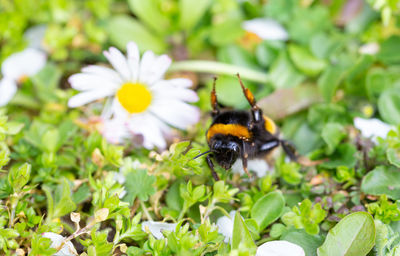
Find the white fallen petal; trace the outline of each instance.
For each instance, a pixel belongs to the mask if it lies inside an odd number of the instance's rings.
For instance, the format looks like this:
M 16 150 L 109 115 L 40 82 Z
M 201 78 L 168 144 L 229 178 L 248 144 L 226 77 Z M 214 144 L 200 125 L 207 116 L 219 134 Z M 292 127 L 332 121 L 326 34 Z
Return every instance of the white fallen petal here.
M 380 46 L 379 44 L 375 42 L 371 42 L 363 45 L 359 48 L 359 53 L 362 54 L 369 55 L 373 55 L 377 54 L 380 50 Z
M 264 40 L 288 40 L 288 34 L 284 27 L 276 21 L 272 19 L 264 18 L 258 18 L 254 19 L 243 22 L 242 26 L 246 31 L 251 32 L 255 34 Z
M 286 241 L 283 240 L 279 241 L 273 241 L 267 242 L 258 247 L 257 251 L 256 256 L 305 256 L 305 252 L 304 252 L 303 248 L 296 244 Z
M 78 255 L 74 246 L 71 242 L 72 241 L 70 241 L 66 243 L 57 253 L 53 254 L 53 256 L 71 256 Z M 46 232 L 41 235 L 44 237 L 51 239 L 52 243 L 50 246 L 52 248 L 58 248 L 61 244 L 66 238 L 58 234 L 51 232 Z
M 236 211 L 231 211 L 229 215 L 231 216 L 227 217 L 229 216 L 223 216 L 217 219 L 216 225 L 218 228 L 218 233 L 222 234 L 225 238 L 224 241 L 225 243 L 229 243 L 232 239 L 233 229 L 234 222 L 234 218 L 236 213 Z
M 378 137 L 386 138 L 388 132 L 392 129 L 394 129 L 394 127 L 386 123 L 385 123 L 378 119 L 373 118 L 371 119 L 366 119 L 358 117 L 357 117 L 353 119 L 354 123 L 354 126 L 358 129 L 360 130 L 361 134 L 365 137 L 372 138 L 374 141 Z
M 36 49 L 32 48 L 28 48 L 20 52 L 15 53 L 8 57 L 3 63 L 1 67 L 2 72 L 3 76 L 8 78 L 17 81 L 25 76 L 30 77 L 37 73 L 45 66 L 47 57 L 43 51 Z
M 170 223 L 151 221 L 145 221 L 141 223 L 142 227 L 142 230 L 145 231 L 149 230 L 153 236 L 157 239 L 161 239 L 165 237 L 163 235 L 161 232 L 162 230 L 166 230 L 173 231 L 175 230 L 177 224 L 175 223 Z
M 257 177 L 261 177 L 265 176 L 270 169 L 266 161 L 262 159 L 250 159 L 252 160 L 248 160 L 248 169 L 249 171 L 253 171 L 256 173 Z M 231 167 L 233 173 L 239 173 L 240 175 L 244 175 L 245 173 L 241 159 L 239 159 L 232 165 L 232 169 Z
M 1 107 L 7 104 L 14 96 L 17 90 L 17 86 L 16 82 L 12 79 L 6 77 L 1 80 L 0 81 L 0 107 Z

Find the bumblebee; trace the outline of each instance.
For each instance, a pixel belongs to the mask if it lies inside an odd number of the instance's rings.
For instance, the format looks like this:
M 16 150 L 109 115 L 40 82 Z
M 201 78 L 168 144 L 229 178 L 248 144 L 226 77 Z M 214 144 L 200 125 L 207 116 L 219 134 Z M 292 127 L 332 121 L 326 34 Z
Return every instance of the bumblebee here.
M 266 155 L 280 145 L 292 161 L 296 159 L 294 147 L 288 142 L 279 138 L 279 133 L 276 125 L 271 119 L 264 115 L 261 109 L 256 105 L 256 101 L 250 90 L 244 86 L 239 74 L 237 75 L 240 85 L 245 96 L 251 107 L 251 111 L 231 110 L 219 109 L 215 87 L 216 83 L 216 78 L 214 78 L 213 88 L 211 94 L 212 116 L 212 123 L 206 133 L 206 137 L 210 150 L 200 155 L 208 154 L 206 158 L 209 167 L 215 180 L 219 180 L 218 174 L 215 172 L 214 167 L 213 158 L 223 168 L 228 170 L 238 158 L 241 158 L 244 170 L 249 177 L 251 176 L 247 168 L 247 163 L 248 159 L 258 158 Z

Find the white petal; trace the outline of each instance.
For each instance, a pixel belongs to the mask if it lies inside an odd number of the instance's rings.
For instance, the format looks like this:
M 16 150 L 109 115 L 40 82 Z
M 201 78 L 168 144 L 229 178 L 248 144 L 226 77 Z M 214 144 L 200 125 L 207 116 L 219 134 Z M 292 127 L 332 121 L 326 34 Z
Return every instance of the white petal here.
M 131 136 L 127 127 L 127 122 L 125 119 L 117 118 L 111 118 L 113 119 L 105 120 L 104 122 L 103 131 L 102 129 L 102 134 L 106 139 L 109 142 L 113 144 L 119 144 L 123 143 L 125 139 L 130 138 Z
M 15 81 L 6 77 L 0 81 L 0 107 L 5 105 L 12 99 L 15 94 L 17 90 L 17 86 Z
M 156 239 L 160 239 L 164 238 L 163 233 L 162 235 L 161 230 L 165 230 L 174 231 L 176 227 L 177 224 L 175 223 L 169 223 L 150 221 L 146 221 L 142 222 L 142 230 L 147 232 L 146 227 Z
M 88 91 L 80 93 L 70 98 L 68 102 L 68 106 L 71 108 L 78 107 L 84 105 L 88 103 L 104 97 L 113 95 L 113 90 L 102 89 L 100 90 L 92 91 Z
M 304 252 L 303 248 L 296 244 L 286 241 L 283 240 L 279 241 L 273 241 L 267 242 L 258 247 L 257 251 L 256 256 L 305 256 L 305 252 Z
M 89 66 L 82 68 L 82 72 L 86 73 L 91 74 L 105 78 L 108 80 L 109 80 L 118 84 L 123 84 L 123 82 L 124 82 L 116 71 L 110 68 L 102 66 L 96 65 L 89 65 Z
M 191 80 L 186 78 L 173 78 L 175 79 L 171 79 L 167 80 L 168 82 L 176 87 L 188 88 L 192 86 L 192 84 L 193 84 Z
M 42 43 L 47 29 L 47 26 L 45 25 L 35 25 L 37 26 L 33 26 L 27 30 L 26 31 L 24 34 L 24 36 L 28 42 L 29 43 L 28 47 L 30 48 L 34 48 L 42 50 L 44 50 Z
M 230 213 L 230 217 L 224 216 L 217 219 L 217 221 L 216 225 L 218 228 L 218 233 L 219 233 L 225 236 L 224 242 L 227 243 L 232 239 L 233 228 L 234 222 L 234 218 L 236 211 L 231 211 Z
M 55 256 L 71 256 L 78 255 L 74 246 L 71 241 L 69 241 L 56 253 L 52 255 Z M 51 245 L 49 246 L 52 248 L 58 248 L 61 244 L 66 238 L 58 234 L 51 232 L 46 232 L 42 234 L 43 237 L 48 238 L 52 241 Z
M 133 42 L 129 42 L 127 45 L 127 49 L 128 59 L 127 57 L 128 65 L 129 67 L 131 72 L 131 76 L 132 82 L 137 82 L 139 74 L 139 68 L 140 56 L 138 46 Z
M 6 59 L 3 63 L 1 68 L 2 68 L 3 77 L 7 77 L 12 79 L 17 80 L 24 76 L 28 76 L 29 77 L 34 75 L 38 72 L 45 66 L 46 62 L 46 54 L 42 51 L 32 48 L 28 48 L 23 51 L 13 54 Z
M 259 36 L 261 39 L 266 40 L 288 40 L 288 34 L 284 27 L 276 21 L 272 19 L 261 18 L 257 18 L 257 19 L 250 20 L 243 22 L 243 28 L 247 31 L 251 32 Z
M 138 81 L 146 84 L 147 78 L 151 75 L 152 67 L 156 57 L 154 53 L 151 51 L 146 51 L 143 55 L 140 62 L 139 74 Z
M 149 69 L 145 71 L 143 71 L 144 73 L 144 82 L 150 86 L 161 79 L 164 75 L 171 63 L 172 62 L 170 58 L 166 55 L 161 55 L 155 59 L 153 63 Z
M 125 57 L 119 50 L 114 47 L 110 47 L 109 51 L 104 51 L 103 53 L 104 55 L 119 74 L 124 81 L 126 81 L 130 80 L 131 76 L 131 75 L 127 61 Z
M 266 161 L 262 159 L 250 159 L 252 160 L 248 160 L 248 169 L 249 171 L 253 171 L 256 173 L 257 177 L 262 177 L 266 175 L 268 170 L 270 169 Z M 244 175 L 245 173 L 244 169 L 243 168 L 242 161 L 243 160 L 239 159 L 233 164 L 232 168 L 232 172 L 235 173 L 239 173 L 240 175 Z
M 143 146 L 148 149 L 152 149 L 156 146 L 160 149 L 164 149 L 166 146 L 166 142 L 161 131 L 165 129 L 163 126 L 166 126 L 162 122 L 155 117 L 148 113 L 142 114 L 134 115 L 130 118 L 128 126 L 130 131 L 135 134 L 141 134 L 144 140 L 143 142 Z
M 181 129 L 185 129 L 189 126 L 197 123 L 200 117 L 200 112 L 198 108 L 177 100 L 157 100 L 150 107 L 150 111 L 155 114 L 158 118 L 171 125 Z
M 199 99 L 195 91 L 189 89 L 177 87 L 170 83 L 169 84 L 169 80 L 160 80 L 154 84 L 155 85 L 151 87 L 151 91 L 153 91 L 154 95 L 155 98 L 168 99 L 175 99 L 184 101 L 189 102 L 195 102 Z
M 106 76 L 106 73 L 102 76 L 94 74 L 82 73 L 78 73 L 71 76 L 70 76 L 68 80 L 72 88 L 80 91 L 95 90 L 106 89 L 116 91 L 119 87 L 121 85 L 111 80 L 113 78 Z
M 354 118 L 354 126 L 361 131 L 361 134 L 365 137 L 371 137 L 375 140 L 377 136 L 378 137 L 386 138 L 388 132 L 392 129 L 394 129 L 395 128 L 389 125 L 390 124 L 385 123 L 378 119 L 366 119 L 358 117 Z

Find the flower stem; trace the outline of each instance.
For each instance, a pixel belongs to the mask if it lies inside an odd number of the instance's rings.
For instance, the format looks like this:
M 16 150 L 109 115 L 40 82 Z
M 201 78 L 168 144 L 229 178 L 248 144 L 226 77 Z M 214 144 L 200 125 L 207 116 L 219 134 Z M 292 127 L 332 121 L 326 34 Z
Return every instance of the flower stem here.
M 147 209 L 147 208 L 144 203 L 143 201 L 139 200 L 140 202 L 140 204 L 145 215 L 149 221 L 153 221 L 153 220 L 150 214 Z
M 241 77 L 246 80 L 262 83 L 265 83 L 269 81 L 269 78 L 267 74 L 263 72 L 251 69 L 230 64 L 213 61 L 199 60 L 191 60 L 187 61 L 181 61 L 172 63 L 168 71 L 186 71 L 201 72 L 217 74 L 224 75 L 235 75 L 239 73 Z

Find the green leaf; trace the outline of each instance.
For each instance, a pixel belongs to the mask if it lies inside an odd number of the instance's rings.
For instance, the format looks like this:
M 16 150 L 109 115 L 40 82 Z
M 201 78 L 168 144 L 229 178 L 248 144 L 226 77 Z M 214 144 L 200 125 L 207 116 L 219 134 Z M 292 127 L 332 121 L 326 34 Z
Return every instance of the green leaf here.
M 15 135 L 20 132 L 25 125 L 24 123 L 14 122 L 7 122 L 6 126 L 7 132 L 5 132 L 9 135 Z
M 285 200 L 280 191 L 275 191 L 269 193 L 257 200 L 251 210 L 251 216 L 257 223 L 260 231 L 264 230 L 265 228 L 279 218 L 283 212 L 285 204 Z
M 317 256 L 317 248 L 321 246 L 324 240 L 321 236 L 317 235 L 311 235 L 300 229 L 295 229 L 291 228 L 283 233 L 280 239 L 281 240 L 285 240 L 296 244 L 302 247 L 304 250 L 307 256 Z
M 237 211 L 235 215 L 232 236 L 231 249 L 233 250 L 235 249 L 239 249 L 239 245 L 242 243 L 247 248 L 250 250 L 256 250 L 256 246 L 246 225 L 241 216 L 239 212 Z
M 374 221 L 371 215 L 365 212 L 357 212 L 346 216 L 333 228 L 329 232 L 324 243 L 317 251 L 319 256 L 365 256 L 373 247 L 375 243 L 375 226 Z
M 148 0 L 144 1 L 140 0 L 128 0 L 129 7 L 132 11 L 140 20 L 154 31 L 155 31 L 159 34 L 164 34 L 168 33 L 168 30 L 170 26 L 170 20 L 162 14 L 161 9 L 161 1 L 155 0 Z
M 400 53 L 398 49 L 398 47 L 400 43 L 400 36 L 396 35 L 392 36 L 386 40 L 381 44 L 379 53 L 377 54 L 377 58 L 386 64 L 390 64 L 399 63 L 400 59 Z
M 211 32 L 210 39 L 212 43 L 218 46 L 226 45 L 233 42 L 244 34 L 244 30 L 241 26 L 241 21 L 239 20 L 227 20 L 223 22 L 212 26 L 211 28 Z
M 42 144 L 42 148 L 47 152 L 53 152 L 53 153 L 57 151 L 57 147 L 59 138 L 59 134 L 58 130 L 54 129 L 49 129 L 51 130 L 47 130 L 43 135 L 41 139 Z
M 76 205 L 72 199 L 70 186 L 68 182 L 64 177 L 62 185 L 62 193 L 61 197 L 56 203 L 54 209 L 54 215 L 51 217 L 56 218 L 61 217 L 75 210 L 76 209 Z
M 323 127 L 321 135 L 328 147 L 327 146 L 326 154 L 330 155 L 334 152 L 336 148 L 339 144 L 346 136 L 346 134 L 343 125 L 342 125 L 338 123 L 328 123 Z
M 393 88 L 394 89 L 389 89 L 384 91 L 380 96 L 378 100 L 378 109 L 380 114 L 385 122 L 387 122 L 396 125 L 400 124 L 400 90 Z
M 400 156 L 396 149 L 392 148 L 389 148 L 386 152 L 386 156 L 389 162 L 390 163 L 395 166 L 399 168 L 400 168 Z
M 329 157 L 329 161 L 325 162 L 320 165 L 322 167 L 331 169 L 336 168 L 340 166 L 346 166 L 350 168 L 354 167 L 357 161 L 357 159 L 356 155 L 357 151 L 356 147 L 352 144 L 348 143 L 344 143 L 339 145 L 338 145 L 335 152 Z
M 119 16 L 114 16 L 108 20 L 106 26 L 106 30 L 110 37 L 111 42 L 121 49 L 125 49 L 128 42 L 132 41 L 135 42 L 142 51 L 147 50 L 151 50 L 157 53 L 164 53 L 167 47 L 167 46 L 163 39 L 158 37 L 151 32 L 144 26 L 139 22 L 133 18 L 125 15 L 117 15 Z
M 136 197 L 143 201 L 147 201 L 151 195 L 153 195 L 156 191 L 153 185 L 155 183 L 156 179 L 154 176 L 148 175 L 146 170 L 137 170 L 129 172 L 126 176 L 126 180 L 125 187 L 127 191 L 127 195 L 124 199 L 132 204 Z
M 17 166 L 13 166 L 10 170 L 8 174 L 8 181 L 10 185 L 13 189 L 14 193 L 19 193 L 23 187 L 27 184 L 30 178 L 31 170 L 31 165 L 27 163 Z
M 272 84 L 273 84 L 275 88 L 291 88 L 296 86 L 300 84 L 305 78 L 305 76 L 299 72 L 298 72 L 289 59 L 287 55 L 282 51 L 278 57 L 272 65 L 270 71 L 270 80 Z
M 361 184 L 361 191 L 367 194 L 375 195 L 379 195 L 386 194 L 390 198 L 397 200 L 400 199 L 400 173 L 397 169 L 384 166 L 378 166 L 364 177 Z
M 179 25 L 181 29 L 185 30 L 189 30 L 193 28 L 199 21 L 204 15 L 204 14 L 207 10 L 211 2 L 211 0 L 179 0 L 179 15 L 180 13 L 179 21 Z
M 333 66 L 326 69 L 319 78 L 317 82 L 318 83 L 318 87 L 321 93 L 325 100 L 325 101 L 330 102 L 336 91 L 344 75 L 343 69 L 341 67 L 337 67 Z
M 317 58 L 312 55 L 309 51 L 304 48 L 301 47 L 293 44 L 291 44 L 288 48 L 289 55 L 295 66 L 302 72 L 310 76 L 314 76 L 318 75 L 321 71 L 325 69 L 326 65 L 327 65 L 325 61 Z

